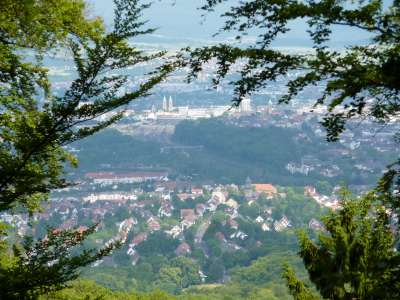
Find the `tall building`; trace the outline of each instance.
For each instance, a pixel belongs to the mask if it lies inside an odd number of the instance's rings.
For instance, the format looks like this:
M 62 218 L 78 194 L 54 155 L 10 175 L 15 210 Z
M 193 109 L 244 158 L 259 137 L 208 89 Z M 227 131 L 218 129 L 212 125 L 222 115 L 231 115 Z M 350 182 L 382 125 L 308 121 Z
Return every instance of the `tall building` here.
M 273 106 L 272 100 L 270 99 L 269 99 L 267 107 L 267 113 L 272 113 L 274 109 Z
M 248 97 L 243 97 L 239 106 L 240 113 L 241 112 L 250 112 L 252 111 L 251 104 L 251 99 Z
M 168 111 L 168 105 L 166 97 L 165 96 L 163 97 L 162 110 L 164 111 Z
M 252 189 L 252 182 L 249 176 L 248 176 L 245 181 L 245 189 L 253 190 Z
M 165 112 L 169 112 L 173 111 L 174 107 L 173 106 L 173 100 L 171 95 L 167 101 L 167 99 L 164 95 L 162 105 L 162 110 Z
M 172 111 L 173 109 L 173 101 L 171 95 L 169 98 L 168 107 L 168 111 Z

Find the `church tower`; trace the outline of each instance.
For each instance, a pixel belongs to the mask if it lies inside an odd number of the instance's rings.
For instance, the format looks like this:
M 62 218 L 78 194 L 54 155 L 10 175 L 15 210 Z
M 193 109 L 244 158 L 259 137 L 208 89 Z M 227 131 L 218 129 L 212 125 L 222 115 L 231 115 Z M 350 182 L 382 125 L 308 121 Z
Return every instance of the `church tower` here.
M 168 105 L 166 97 L 164 96 L 163 98 L 162 109 L 164 112 L 168 111 Z
M 173 109 L 173 103 L 172 96 L 169 97 L 168 107 L 168 111 L 172 111 Z

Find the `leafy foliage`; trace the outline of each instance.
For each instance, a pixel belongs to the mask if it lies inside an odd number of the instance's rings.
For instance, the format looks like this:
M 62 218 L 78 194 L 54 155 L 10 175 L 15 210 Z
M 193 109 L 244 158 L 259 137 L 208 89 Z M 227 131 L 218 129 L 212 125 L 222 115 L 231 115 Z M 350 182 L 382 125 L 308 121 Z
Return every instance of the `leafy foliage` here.
M 297 279 L 293 270 L 288 266 L 286 266 L 284 271 L 283 276 L 287 282 L 288 289 L 289 289 L 295 300 L 315 300 L 319 299 L 318 297 L 313 294 L 310 290 L 301 280 Z
M 381 205 L 376 205 L 376 196 L 372 192 L 361 199 L 353 199 L 345 198 L 343 202 L 343 208 L 325 217 L 324 224 L 327 232 L 320 234 L 317 241 L 311 240 L 304 232 L 300 234 L 300 254 L 311 279 L 323 298 L 332 299 L 397 299 L 400 294 L 400 287 L 398 283 L 399 274 L 398 268 L 400 256 L 395 249 L 396 241 L 392 231 L 389 215 Z M 296 281 L 291 273 L 286 273 L 289 287 L 294 296 L 303 299 L 298 294 L 304 291 L 302 283 Z
M 1 170 L 3 175 L 0 181 L 0 209 L 12 208 L 17 203 L 31 208 L 52 189 L 64 187 L 68 184 L 61 178 L 64 162 L 68 161 L 76 166 L 76 160 L 62 147 L 72 142 L 87 137 L 122 118 L 122 110 L 103 121 L 98 121 L 90 126 L 88 122 L 125 105 L 131 101 L 148 94 L 153 86 L 162 81 L 171 70 L 171 66 L 160 67 L 147 81 L 138 85 L 135 90 L 121 95 L 120 89 L 126 82 L 127 77 L 120 75 L 107 75 L 111 72 L 161 57 L 163 52 L 148 56 L 128 44 L 127 39 L 154 31 L 139 29 L 145 23 L 138 21 L 141 11 L 149 5 L 140 5 L 138 1 L 116 1 L 115 29 L 109 33 L 105 32 L 99 24 L 88 33 L 78 36 L 67 27 L 52 27 L 52 24 L 39 24 L 37 35 L 44 39 L 43 35 L 53 34 L 57 36 L 62 32 L 65 36 L 61 41 L 57 40 L 41 46 L 40 41 L 28 43 L 23 39 L 15 38 L 12 32 L 8 32 L 6 27 L 2 29 L 3 42 L 0 46 L 2 81 L 1 104 L 2 108 L 1 121 Z M 78 75 L 64 95 L 60 97 L 51 95 L 46 69 L 40 65 L 40 60 L 35 63 L 25 63 L 21 50 L 33 50 L 39 52 L 45 47 L 54 47 L 61 44 L 71 50 Z M 46 10 L 51 4 L 46 1 L 39 1 L 42 5 L 37 7 L 43 16 Z M 35 26 L 31 27 L 27 33 L 23 31 L 28 24 L 21 24 L 22 35 L 28 36 Z M 94 24 L 88 21 L 82 25 L 88 28 Z M 14 22 L 6 14 L 3 21 Z M 75 9 L 74 1 L 65 1 Z M 45 101 L 38 101 L 37 98 L 44 95 Z M 41 32 L 44 26 L 49 33 Z M 82 1 L 80 8 L 85 8 Z
M 2 284 L 2 288 L 0 291 L 0 297 L 6 299 L 19 299 L 32 298 L 38 295 L 44 294 L 65 287 L 66 283 L 77 278 L 79 274 L 76 269 L 98 260 L 107 255 L 118 245 L 110 244 L 106 247 L 97 251 L 92 249 L 80 251 L 78 255 L 72 255 L 71 251 L 80 246 L 87 236 L 95 232 L 96 226 L 90 228 L 85 230 L 73 230 L 67 231 L 53 230 L 49 230 L 47 237 L 41 240 L 35 242 L 31 239 L 27 238 L 21 249 L 19 245 L 14 245 L 14 251 L 11 265 L 1 270 L 0 277 Z
M 62 300 L 95 300 L 99 299 L 110 300 L 174 300 L 177 298 L 164 292 L 155 292 L 147 294 L 132 293 L 112 291 L 112 290 L 105 288 L 93 282 L 86 280 L 80 280 L 74 282 L 70 287 L 61 291 L 48 294 L 40 297 L 39 300 L 55 300 L 53 299 Z
M 287 93 L 280 99 L 280 103 L 287 103 L 308 87 L 319 84 L 324 86 L 323 94 L 316 96 L 315 106 L 326 104 L 328 109 L 322 123 L 327 130 L 327 141 L 337 141 L 346 127 L 346 122 L 351 119 L 369 119 L 388 124 L 392 118 L 398 118 L 400 109 L 399 96 L 400 82 L 395 70 L 399 69 L 400 54 L 399 1 L 395 0 L 387 4 L 383 0 L 360 1 L 337 1 L 333 0 L 307 1 L 264 1 L 252 0 L 236 3 L 222 16 L 227 19 L 221 31 L 235 31 L 239 40 L 251 31 L 259 32 L 257 43 L 248 47 L 222 44 L 215 46 L 187 50 L 190 56 L 187 62 L 191 70 L 189 82 L 201 71 L 204 63 L 214 60 L 218 67 L 213 82 L 216 87 L 230 72 L 237 62 L 243 63 L 238 80 L 232 82 L 235 88 L 234 104 L 238 105 L 244 96 L 264 87 L 291 71 L 300 71 L 300 76 L 287 82 Z M 311 279 L 324 299 L 393 299 L 399 297 L 398 274 L 399 259 L 396 250 L 396 236 L 390 231 L 391 219 L 384 207 L 398 217 L 399 204 L 399 163 L 395 162 L 380 180 L 377 190 L 360 200 L 344 201 L 343 209 L 326 217 L 325 224 L 328 234 L 321 234 L 315 243 L 304 233 L 300 235 L 300 253 Z M 301 19 L 305 20 L 313 47 L 313 54 L 289 54 L 270 47 L 275 40 L 289 31 L 289 23 Z M 370 34 L 369 43 L 362 45 L 352 45 L 341 51 L 328 48 L 334 25 L 346 28 L 355 28 Z M 315 299 L 314 295 L 287 269 L 285 273 L 289 289 L 296 299 Z M 227 0 L 207 0 L 202 9 L 209 12 Z
M 143 4 L 138 0 L 115 0 L 114 30 L 107 32 L 99 18 L 89 19 L 86 14 L 86 5 L 84 0 L 38 1 L 2 1 L 0 17 L 0 144 L 0 211 L 22 208 L 32 212 L 39 209 L 41 203 L 52 189 L 65 187 L 70 184 L 63 178 L 66 162 L 76 167 L 77 159 L 66 150 L 65 146 L 77 140 L 85 138 L 119 120 L 122 116 L 125 105 L 138 98 L 148 95 L 153 87 L 164 79 L 173 69 L 172 64 L 157 68 L 143 83 L 138 83 L 132 91 L 124 92 L 120 89 L 127 81 L 127 77 L 110 73 L 164 56 L 164 52 L 148 55 L 129 45 L 128 40 L 143 34 L 151 33 L 154 29 L 142 29 L 145 22 L 141 21 L 141 14 L 150 4 Z M 111 243 L 101 250 L 77 250 L 87 236 L 95 231 L 95 226 L 88 230 L 50 231 L 45 239 L 27 242 L 20 246 L 15 243 L 11 254 L 7 242 L 2 241 L 0 275 L 2 283 L 1 298 L 14 299 L 36 298 L 40 294 L 63 288 L 69 281 L 77 277 L 79 269 L 109 254 L 119 243 Z M 69 52 L 76 68 L 76 78 L 62 97 L 52 93 L 47 70 L 43 65 L 43 57 L 50 52 L 56 53 Z M 109 116 L 101 121 L 97 118 L 112 112 Z
M 238 41 L 250 31 L 259 33 L 256 44 L 247 47 L 222 44 L 214 46 L 188 50 L 190 57 L 187 63 L 191 68 L 190 81 L 202 68 L 204 63 L 214 59 L 219 67 L 213 84 L 218 85 L 221 79 L 227 76 L 233 65 L 238 62 L 244 62 L 244 66 L 240 71 L 240 79 L 233 82 L 235 89 L 234 104 L 238 104 L 245 95 L 268 85 L 272 81 L 292 70 L 303 71 L 301 75 L 287 83 L 288 93 L 280 99 L 280 103 L 287 103 L 308 86 L 323 83 L 325 88 L 322 94 L 316 101 L 316 105 L 324 103 L 328 105 L 328 112 L 322 124 L 327 128 L 327 140 L 337 140 L 339 135 L 345 128 L 346 120 L 355 117 L 370 117 L 379 121 L 388 121 L 391 116 L 399 116 L 399 81 L 396 71 L 399 67 L 400 57 L 399 36 L 399 1 L 393 1 L 386 8 L 382 0 L 360 1 L 353 2 L 328 0 L 314 1 L 274 1 L 253 0 L 240 2 L 221 16 L 227 19 L 220 32 L 231 31 L 236 32 Z M 314 54 L 288 54 L 270 47 L 272 42 L 289 31 L 289 22 L 303 18 L 307 22 L 309 34 L 314 46 Z M 343 51 L 330 50 L 326 45 L 331 38 L 332 28 L 335 24 L 344 28 L 355 28 L 370 33 L 372 37 L 370 44 L 349 46 Z M 207 0 L 202 9 L 206 11 L 212 11 L 225 0 Z

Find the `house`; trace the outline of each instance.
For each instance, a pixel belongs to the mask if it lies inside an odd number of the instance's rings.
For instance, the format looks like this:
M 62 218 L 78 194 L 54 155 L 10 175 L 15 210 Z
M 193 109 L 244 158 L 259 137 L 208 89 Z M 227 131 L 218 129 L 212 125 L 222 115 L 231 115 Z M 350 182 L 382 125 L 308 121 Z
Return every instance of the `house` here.
M 174 209 L 171 203 L 166 201 L 161 206 L 158 211 L 158 217 L 160 217 L 160 218 L 164 216 L 167 217 L 171 217 L 172 215 L 173 209 Z
M 177 189 L 177 185 L 176 181 L 167 181 L 163 182 L 157 183 L 156 187 L 158 188 L 162 188 L 165 190 L 163 191 L 172 192 Z
M 232 217 L 230 218 L 236 218 L 238 215 L 238 213 L 236 209 L 229 207 L 227 207 L 224 209 L 225 213 L 226 213 Z
M 188 228 L 192 226 L 195 222 L 197 218 L 194 209 L 182 209 L 180 210 L 181 220 L 182 218 L 181 224 L 182 228 Z
M 164 193 L 166 192 L 162 193 L 161 198 L 162 200 L 166 200 L 170 201 L 171 199 L 171 194 L 169 193 Z
M 147 224 L 151 232 L 160 230 L 161 228 L 161 226 L 157 219 L 155 217 L 151 217 L 147 220 Z
M 332 209 L 335 210 L 341 207 L 340 201 L 333 197 L 329 197 L 325 195 L 321 195 L 317 193 L 311 196 L 316 202 L 322 206 L 324 206 Z
M 202 196 L 203 194 L 203 189 L 199 188 L 191 188 L 191 192 L 194 196 L 199 197 L 197 196 Z
M 265 207 L 264 213 L 267 215 L 271 215 L 272 213 L 272 208 L 271 207 L 267 207 L 266 209 Z
M 315 187 L 311 186 L 305 186 L 304 189 L 304 195 L 309 197 L 313 197 L 317 195 L 317 192 Z
M 196 213 L 200 216 L 204 216 L 203 215 L 206 209 L 206 206 L 204 204 L 200 203 L 198 205 L 197 203 L 195 209 Z
M 264 218 L 263 218 L 260 216 L 258 216 L 255 220 L 255 222 L 259 223 L 263 223 L 264 222 Z
M 209 200 L 212 200 L 219 204 L 224 204 L 226 201 L 226 197 L 225 193 L 219 190 L 217 190 L 212 192 L 211 199 Z
M 189 245 L 185 242 L 181 243 L 177 248 L 176 247 L 175 254 L 179 256 L 184 255 L 190 254 L 191 253 L 191 249 Z
M 265 194 L 269 197 L 271 197 L 275 196 L 278 192 L 276 188 L 271 184 L 257 183 L 259 184 L 252 184 L 252 186 L 257 193 L 260 194 L 264 193 Z
M 278 221 L 275 221 L 274 223 L 274 227 L 275 231 L 279 232 L 284 230 L 285 229 L 290 226 L 290 222 L 285 215 Z
M 180 212 L 181 219 L 192 219 L 196 217 L 194 209 L 181 209 Z
M 233 219 L 229 219 L 227 222 L 227 225 L 231 227 L 233 229 L 237 230 L 239 227 L 239 225 L 237 221 Z
M 228 189 L 235 192 L 239 192 L 239 187 L 235 184 L 230 184 L 228 187 Z
M 212 212 L 213 212 L 214 210 L 215 212 L 218 207 L 220 203 L 218 203 L 220 202 L 212 198 L 211 199 L 207 201 L 207 209 Z
M 230 237 L 231 239 L 236 238 L 238 238 L 242 240 L 246 239 L 248 236 L 247 234 L 241 231 L 238 231 L 230 235 Z
M 134 237 L 132 241 L 128 246 L 133 248 L 143 242 L 147 240 L 147 234 L 145 233 L 140 233 Z
M 127 251 L 127 255 L 132 256 L 136 253 L 136 250 L 132 249 L 134 248 L 129 247 Z
M 137 224 L 137 220 L 135 218 L 131 217 L 131 218 L 126 219 L 119 224 L 119 232 L 125 231 L 129 231 L 132 227 L 132 226 Z
M 230 198 L 227 202 L 226 200 L 225 206 L 226 205 L 231 208 L 236 209 L 234 210 L 238 209 L 239 205 L 237 202 L 238 201 L 236 201 L 231 198 L 231 200 Z
M 165 231 L 166 234 L 171 236 L 172 238 L 176 239 L 182 232 L 182 230 L 180 226 L 176 225 L 174 226 L 169 230 Z
M 266 223 L 263 223 L 261 227 L 262 230 L 265 231 L 271 231 L 271 230 L 270 226 Z

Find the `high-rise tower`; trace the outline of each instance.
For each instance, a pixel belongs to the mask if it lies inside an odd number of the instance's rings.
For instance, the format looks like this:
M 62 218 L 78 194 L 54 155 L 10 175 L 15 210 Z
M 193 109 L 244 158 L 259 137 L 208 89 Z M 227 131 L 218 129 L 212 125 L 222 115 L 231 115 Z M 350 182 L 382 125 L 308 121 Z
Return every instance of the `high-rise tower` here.
M 173 109 L 173 103 L 172 96 L 169 97 L 168 106 L 168 111 L 172 111 Z
M 168 111 L 168 105 L 166 97 L 164 95 L 163 100 L 162 107 L 163 111 Z
M 250 112 L 252 111 L 251 104 L 251 99 L 248 97 L 243 97 L 239 106 L 240 112 Z

